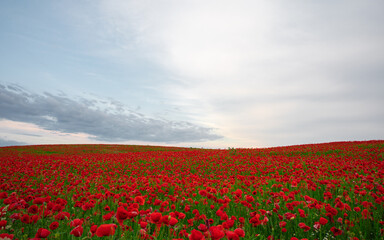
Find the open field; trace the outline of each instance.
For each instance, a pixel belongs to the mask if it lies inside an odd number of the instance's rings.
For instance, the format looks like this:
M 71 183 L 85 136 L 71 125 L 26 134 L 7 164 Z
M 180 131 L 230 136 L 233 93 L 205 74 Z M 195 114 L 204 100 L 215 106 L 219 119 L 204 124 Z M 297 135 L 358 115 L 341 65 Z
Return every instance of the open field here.
M 363 142 L 342 142 L 259 149 L 234 149 L 220 150 L 166 147 L 112 145 L 67 145 L 4 147 L 0 148 L 0 238 L 21 239 L 41 238 L 54 239 L 161 239 L 384 239 L 384 141 L 367 141 Z

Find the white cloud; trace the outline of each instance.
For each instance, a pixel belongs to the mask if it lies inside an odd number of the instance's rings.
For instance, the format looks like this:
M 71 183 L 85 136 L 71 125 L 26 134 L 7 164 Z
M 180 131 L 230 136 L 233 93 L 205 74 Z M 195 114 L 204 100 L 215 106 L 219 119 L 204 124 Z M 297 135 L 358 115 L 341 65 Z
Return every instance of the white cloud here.
M 222 143 L 229 139 L 246 144 L 246 146 L 300 143 L 304 141 L 326 141 L 362 138 L 383 138 L 384 132 L 376 130 L 381 126 L 384 115 L 381 105 L 384 101 L 380 93 L 383 88 L 383 51 L 384 29 L 381 23 L 384 19 L 379 10 L 383 5 L 380 1 L 372 1 L 368 4 L 360 1 L 340 1 L 330 2 L 308 1 L 175 1 L 137 1 L 110 0 L 102 1 L 101 10 L 111 26 L 116 28 L 115 36 L 125 39 L 126 46 L 133 46 L 145 52 L 145 56 L 164 68 L 174 81 L 165 83 L 163 90 L 169 94 L 172 104 L 180 107 L 196 121 L 218 129 L 227 137 Z M 372 127 L 362 131 L 355 129 L 369 123 Z
M 0 139 L 12 139 L 13 141 L 6 142 L 4 145 L 15 145 L 15 143 L 20 143 L 16 145 L 23 145 L 30 144 L 28 145 L 39 144 L 70 144 L 93 143 L 99 143 L 90 139 L 91 135 L 86 134 L 82 133 L 65 133 L 58 131 L 48 130 L 41 128 L 35 124 L 23 122 L 0 119 L 0 130 L 1 134 Z

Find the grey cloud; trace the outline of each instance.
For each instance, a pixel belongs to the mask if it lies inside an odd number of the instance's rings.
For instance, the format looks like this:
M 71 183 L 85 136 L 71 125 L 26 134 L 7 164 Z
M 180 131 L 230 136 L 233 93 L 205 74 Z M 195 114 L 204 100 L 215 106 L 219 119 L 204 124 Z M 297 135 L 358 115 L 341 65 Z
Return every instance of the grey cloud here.
M 150 118 L 132 110 L 126 110 L 121 103 L 115 102 L 110 103 L 112 110 L 105 109 L 98 107 L 98 101 L 85 99 L 75 100 L 62 93 L 60 96 L 48 93 L 40 94 L 31 93 L 16 85 L 0 85 L 0 118 L 16 121 L 26 122 L 35 124 L 46 130 L 52 130 L 70 133 L 84 133 L 92 135 L 94 139 L 102 141 L 111 141 L 109 142 L 134 140 L 143 141 L 176 143 L 177 142 L 194 142 L 218 139 L 222 137 L 214 133 L 213 129 L 203 127 L 187 122 Z
M 42 135 L 38 134 L 25 133 L 21 133 L 19 132 L 16 134 L 25 136 L 38 137 L 42 137 Z
M 27 143 L 15 141 L 10 140 L 6 139 L 0 138 L 0 147 L 7 146 L 14 146 L 23 145 L 27 145 Z

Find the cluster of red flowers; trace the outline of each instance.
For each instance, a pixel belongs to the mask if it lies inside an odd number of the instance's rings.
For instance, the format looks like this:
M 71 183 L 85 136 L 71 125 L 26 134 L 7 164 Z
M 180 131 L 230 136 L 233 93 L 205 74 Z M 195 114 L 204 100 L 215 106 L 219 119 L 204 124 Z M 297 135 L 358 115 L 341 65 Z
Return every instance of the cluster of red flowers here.
M 188 239 L 192 240 L 245 239 L 328 239 L 335 237 L 345 239 L 380 239 L 384 237 L 384 141 L 368 141 L 364 142 L 345 142 L 259 149 L 232 149 L 224 150 L 139 146 L 99 145 L 72 145 L 5 147 L 0 149 L 0 239 L 59 239 L 82 237 L 94 238 L 111 236 L 116 239 Z

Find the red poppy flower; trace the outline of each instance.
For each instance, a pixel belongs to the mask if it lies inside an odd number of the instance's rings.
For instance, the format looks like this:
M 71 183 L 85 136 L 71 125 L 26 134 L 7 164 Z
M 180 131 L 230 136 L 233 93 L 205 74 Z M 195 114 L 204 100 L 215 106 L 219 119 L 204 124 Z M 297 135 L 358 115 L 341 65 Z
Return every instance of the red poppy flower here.
M 226 234 L 228 240 L 239 240 L 239 237 L 235 232 L 231 231 L 227 231 Z
M 194 229 L 191 232 L 190 236 L 189 234 L 189 240 L 205 240 L 205 239 L 204 235 L 199 231 Z
M 210 234 L 211 232 L 211 237 L 213 240 L 217 240 L 222 238 L 226 235 L 225 234 L 221 227 L 217 226 L 213 226 L 209 228 Z
M 76 236 L 74 237 L 78 237 L 82 236 L 83 232 L 83 228 L 80 224 L 80 226 L 78 226 L 71 231 L 70 234 Z
M 30 223 L 36 223 L 40 218 L 40 216 L 38 215 L 33 215 L 31 216 L 30 217 Z
M 299 227 L 305 231 L 303 232 L 306 232 L 310 230 L 310 227 L 306 225 L 306 224 L 301 222 L 301 223 L 298 224 Z
M 207 225 L 203 224 L 200 224 L 198 227 L 199 230 L 203 232 L 206 232 L 208 229 Z
M 50 232 L 49 230 L 43 228 L 39 228 L 35 236 L 37 238 L 47 238 L 49 236 Z
M 116 217 L 119 223 L 123 222 L 125 220 L 129 217 L 129 212 L 126 210 L 125 209 L 123 206 L 119 206 L 121 207 L 118 207 L 116 214 Z
M 169 216 L 167 215 L 163 215 L 165 216 L 162 216 L 160 221 L 158 221 L 164 224 L 167 225 L 169 224 Z
M 97 230 L 98 226 L 94 224 L 93 223 L 90 229 L 90 233 L 91 231 L 92 236 L 94 236 Z
M 245 237 L 245 233 L 243 229 L 239 228 L 238 228 L 233 231 L 240 237 Z
M 11 239 L 12 240 L 14 236 L 13 234 L 1 233 L 0 235 L 0 239 Z
M 305 218 L 308 216 L 306 215 L 304 210 L 302 209 L 298 209 L 300 217 Z
M 21 222 L 24 223 L 28 223 L 26 224 L 31 223 L 30 218 L 31 217 L 27 214 L 24 214 L 21 218 Z
M 144 205 L 145 203 L 145 199 L 141 196 L 136 196 L 134 199 L 134 201 L 140 204 L 140 205 Z
M 233 192 L 233 193 L 236 197 L 241 198 L 242 194 L 243 193 L 241 189 L 238 189 Z
M 162 214 L 158 212 L 153 212 L 152 214 L 151 212 L 150 218 L 153 223 L 161 223 Z
M 96 235 L 99 237 L 107 236 L 111 236 L 115 234 L 115 231 L 117 227 L 116 224 L 103 224 L 99 226 L 96 231 Z
M 103 221 L 107 221 L 111 219 L 114 214 L 115 214 L 114 211 L 112 211 L 102 216 L 103 220 Z
M 58 213 L 55 217 L 56 220 L 61 220 L 70 219 L 70 213 L 66 212 L 62 212 Z
M 322 217 L 320 217 L 319 222 L 321 225 L 324 225 L 328 223 L 328 220 Z
M 58 228 L 59 227 L 59 223 L 56 221 L 55 221 L 51 223 L 49 227 L 51 229 L 49 230 L 54 230 Z
M 334 233 L 335 236 L 339 236 L 339 235 L 343 234 L 343 231 L 337 228 L 333 227 L 332 226 L 330 230 Z
M 31 205 L 28 209 L 28 213 L 33 214 L 37 214 L 38 212 L 38 206 L 36 205 Z
M 71 227 L 76 227 L 80 225 L 82 225 L 83 221 L 80 219 L 75 219 L 71 221 L 70 224 Z
M 39 205 L 44 203 L 45 202 L 45 198 L 36 198 L 33 200 L 33 204 L 38 204 Z
M 200 190 L 199 193 L 201 196 L 206 196 L 207 195 L 207 191 L 205 190 Z
M 133 218 L 137 216 L 139 214 L 137 210 L 130 210 L 132 211 L 128 211 L 128 218 L 132 219 Z
M 148 223 L 147 222 L 143 222 L 143 221 L 139 223 L 140 227 L 143 229 L 145 229 Z
M 246 201 L 250 203 L 254 202 L 254 197 L 253 197 L 249 195 L 246 196 Z
M 8 198 L 8 193 L 6 192 L 1 192 L 0 195 L 0 199 L 3 199 Z
M 176 225 L 178 222 L 179 221 L 175 218 L 171 217 L 169 221 L 169 225 L 172 226 Z
M 1 229 L 7 225 L 7 220 L 1 220 L 0 223 L 0 229 Z
M 288 212 L 284 214 L 284 217 L 289 220 L 292 220 L 296 218 L 296 215 L 292 213 Z
M 332 207 L 328 204 L 327 204 L 325 208 L 326 212 L 330 214 L 332 216 L 334 216 L 338 214 L 338 213 L 337 209 L 336 209 Z

